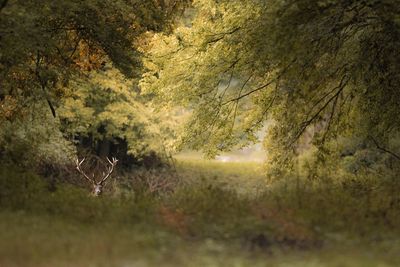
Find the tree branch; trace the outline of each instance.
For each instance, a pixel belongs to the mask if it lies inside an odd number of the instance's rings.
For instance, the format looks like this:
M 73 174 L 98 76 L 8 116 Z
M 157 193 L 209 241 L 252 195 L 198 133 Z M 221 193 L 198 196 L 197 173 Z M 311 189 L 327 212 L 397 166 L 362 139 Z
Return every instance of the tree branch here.
M 398 160 L 400 160 L 400 156 L 393 152 L 379 145 L 379 144 L 375 138 L 371 135 L 369 135 L 369 136 L 375 145 L 377 149 L 389 154 Z
M 263 85 L 248 92 L 235 98 L 230 99 L 223 103 L 221 104 L 224 105 L 225 105 L 231 102 L 234 102 L 239 100 L 253 93 L 263 89 L 267 87 L 277 80 L 277 78 L 276 78 Z
M 231 102 L 237 101 L 254 93 L 263 89 L 267 87 L 273 83 L 277 81 L 281 78 L 281 76 L 285 74 L 285 73 L 289 68 L 292 64 L 296 62 L 297 58 L 295 58 L 281 71 L 280 72 L 276 77 L 265 84 L 258 87 L 244 94 L 226 101 L 227 102 L 222 103 L 222 105 L 225 105 Z
M 206 45 L 207 44 L 215 43 L 221 40 L 227 35 L 231 35 L 241 29 L 241 27 L 237 27 L 230 31 L 226 32 L 219 33 L 213 34 L 208 35 L 211 36 L 216 36 L 220 35 L 220 37 L 217 37 L 217 38 L 206 41 Z
M 44 81 L 43 80 L 40 74 L 39 70 L 41 58 L 41 57 L 38 51 L 37 56 L 35 73 L 39 82 L 40 85 L 45 95 L 46 100 L 54 118 L 56 118 L 56 113 L 55 109 L 47 95 L 46 86 L 46 82 Z
M 333 89 L 337 89 L 337 92 L 325 102 L 325 103 L 311 118 L 305 121 L 301 124 L 301 127 L 297 134 L 296 133 L 294 140 L 289 144 L 291 145 L 297 141 L 299 137 L 303 134 L 306 129 L 313 121 L 317 119 L 317 118 L 328 106 L 331 102 L 338 98 L 341 93 L 346 86 L 349 81 L 349 78 L 345 75 L 344 75 L 341 80 L 339 85 Z

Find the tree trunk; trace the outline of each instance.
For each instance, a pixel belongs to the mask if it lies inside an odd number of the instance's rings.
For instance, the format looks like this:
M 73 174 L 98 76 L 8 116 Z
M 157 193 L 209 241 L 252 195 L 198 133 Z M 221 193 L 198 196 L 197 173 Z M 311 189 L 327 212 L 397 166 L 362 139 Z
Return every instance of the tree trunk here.
M 106 139 L 102 139 L 104 140 L 99 141 L 98 150 L 97 152 L 99 157 L 104 158 L 108 157 L 110 153 L 111 148 L 111 144 L 110 140 Z

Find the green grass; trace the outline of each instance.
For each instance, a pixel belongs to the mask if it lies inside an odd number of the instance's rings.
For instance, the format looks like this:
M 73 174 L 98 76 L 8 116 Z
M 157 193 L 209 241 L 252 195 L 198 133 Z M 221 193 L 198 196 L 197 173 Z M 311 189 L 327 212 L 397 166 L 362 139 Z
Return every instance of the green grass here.
M 233 190 L 241 195 L 254 196 L 264 191 L 267 185 L 262 164 L 254 162 L 227 162 L 211 161 L 199 159 L 188 159 L 184 160 L 180 159 L 177 164 L 177 167 L 184 183 L 191 185 L 196 184 L 212 184 L 229 190 Z
M 0 213 L 0 265 L 9 267 L 18 266 L 28 267 L 33 266 L 83 266 L 87 267 L 94 266 L 283 266 L 379 266 L 399 266 L 400 262 L 398 251 L 400 245 L 399 241 L 389 240 L 383 242 L 367 244 L 349 243 L 343 243 L 316 250 L 294 251 L 251 251 L 238 244 L 210 239 L 196 240 L 185 239 L 159 229 L 145 229 L 131 225 L 119 225 L 103 223 L 94 225 L 77 224 L 57 218 L 28 215 L 21 213 L 4 213 Z
M 98 199 L 90 197 L 85 190 L 60 184 L 56 192 L 49 192 L 44 182 L 37 176 L 5 166 L 0 171 L 0 267 L 62 266 L 233 266 L 338 266 L 400 266 L 400 221 L 399 196 L 395 194 L 398 184 L 392 181 L 368 179 L 344 183 L 300 181 L 298 177 L 289 177 L 283 181 L 267 184 L 264 178 L 261 166 L 254 163 L 222 163 L 190 160 L 178 162 L 177 167 L 181 182 L 173 193 L 157 194 L 142 191 L 121 197 L 110 193 Z

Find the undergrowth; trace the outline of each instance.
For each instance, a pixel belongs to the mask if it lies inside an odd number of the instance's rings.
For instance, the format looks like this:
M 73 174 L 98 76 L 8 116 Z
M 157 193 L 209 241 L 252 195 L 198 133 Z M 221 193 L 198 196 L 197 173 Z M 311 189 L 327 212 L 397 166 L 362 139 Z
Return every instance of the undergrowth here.
M 153 191 L 147 188 L 143 179 L 127 185 L 138 173 L 126 174 L 111 185 L 106 194 L 98 198 L 90 196 L 86 189 L 66 184 L 58 184 L 55 191 L 41 177 L 9 165 L 0 167 L 0 210 L 1 224 L 0 239 L 14 244 L 20 253 L 30 255 L 40 262 L 48 248 L 35 242 L 36 238 L 44 238 L 56 243 L 49 235 L 58 235 L 63 227 L 75 229 L 75 236 L 82 232 L 93 246 L 104 246 L 99 250 L 110 249 L 118 259 L 130 256 L 129 247 L 143 253 L 143 260 L 147 262 L 147 257 L 156 258 L 163 263 L 162 257 L 175 257 L 171 262 L 187 264 L 186 254 L 175 255 L 174 246 L 188 253 L 197 254 L 202 249 L 214 251 L 216 259 L 207 254 L 213 264 L 201 264 L 202 256 L 194 266 L 224 266 L 217 259 L 219 255 L 237 254 L 237 263 L 249 255 L 262 259 L 268 254 L 271 261 L 283 253 L 290 255 L 317 253 L 319 257 L 328 251 L 346 247 L 363 256 L 361 248 L 373 243 L 376 259 L 394 266 L 400 262 L 400 258 L 396 256 L 400 249 L 400 228 L 400 198 L 397 193 L 400 183 L 392 177 L 376 177 L 365 175 L 339 180 L 310 180 L 303 177 L 294 176 L 271 183 L 266 182 L 259 167 L 251 164 L 192 162 L 179 162 L 177 174 L 168 174 L 176 180 L 173 188 L 166 191 Z M 0 241 L 0 247 L 4 250 L 0 255 L 0 265 L 19 261 L 19 253 L 13 253 Z M 87 249 L 83 241 L 61 235 L 61 240 L 66 239 L 67 246 L 83 247 L 79 257 L 84 257 Z M 150 256 L 142 250 L 159 251 L 161 256 Z M 39 234 L 29 226 L 31 221 L 44 232 Z M 25 235 L 32 239 L 25 244 L 16 240 Z M 45 230 L 50 221 L 55 223 L 56 229 Z M 32 264 L 29 260 L 17 266 L 45 266 Z M 253 266 L 258 263 L 243 261 L 241 266 Z M 65 251 L 54 254 L 68 258 Z M 97 263 L 92 266 L 114 266 L 113 263 L 102 265 Z M 150 177 L 161 179 L 153 173 Z M 140 190 L 131 187 L 141 185 Z M 315 266 L 331 266 L 322 263 Z M 141 178 L 147 173 L 140 171 Z M 117 245 L 114 249 L 111 240 Z M 19 221 L 28 223 L 19 225 Z M 63 247 L 64 243 L 57 245 Z

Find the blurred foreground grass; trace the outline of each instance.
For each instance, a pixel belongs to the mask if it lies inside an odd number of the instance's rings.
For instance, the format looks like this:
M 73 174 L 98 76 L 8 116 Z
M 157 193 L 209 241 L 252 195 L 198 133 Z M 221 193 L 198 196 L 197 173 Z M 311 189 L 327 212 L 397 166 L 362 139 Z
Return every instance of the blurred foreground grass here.
M 392 181 L 363 179 L 363 183 L 356 181 L 336 184 L 332 183 L 299 182 L 296 177 L 274 184 L 266 184 L 262 174 L 262 168 L 255 163 L 223 163 L 193 160 L 178 162 L 177 169 L 181 182 L 172 193 L 158 194 L 142 191 L 121 196 L 112 192 L 98 199 L 91 198 L 84 190 L 61 184 L 56 191 L 50 192 L 43 180 L 31 174 L 15 170 L 8 166 L 0 168 L 0 267 L 25 266 L 122 266 L 328 266 L 400 266 L 400 203 L 398 194 L 393 193 L 399 186 Z

